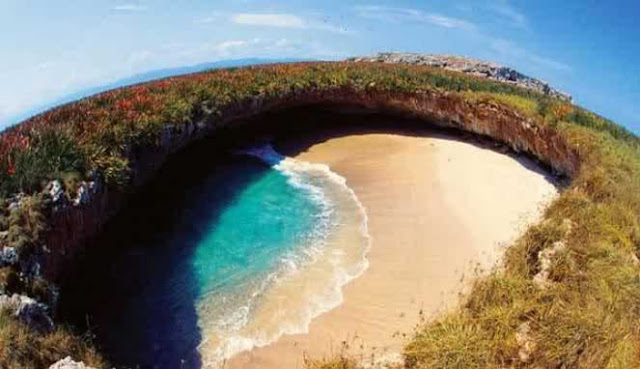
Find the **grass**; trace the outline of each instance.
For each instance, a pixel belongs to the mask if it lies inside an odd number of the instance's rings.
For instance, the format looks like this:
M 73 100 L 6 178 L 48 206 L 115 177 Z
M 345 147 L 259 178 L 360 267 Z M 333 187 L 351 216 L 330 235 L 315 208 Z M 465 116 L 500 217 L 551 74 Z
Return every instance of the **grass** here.
M 503 267 L 476 281 L 459 309 L 421 327 L 407 346 L 404 352 L 408 368 L 640 368 L 640 271 L 637 258 L 640 241 L 640 206 L 638 197 L 640 186 L 640 153 L 636 142 L 602 127 L 576 123 L 572 121 L 559 121 L 559 126 L 576 147 L 581 147 L 582 168 L 571 184 L 545 213 L 544 221 L 533 227 L 507 251 Z M 541 289 L 533 283 L 533 277 L 539 270 L 538 252 L 560 240 L 568 247 L 554 258 L 550 278 L 553 283 L 548 289 Z M 517 341 L 517 331 L 525 323 L 531 327 L 530 340 L 533 347 L 526 362 L 518 356 L 522 346 Z
M 0 311 L 0 369 L 33 368 L 47 368 L 53 363 L 70 355 L 77 361 L 83 361 L 86 365 L 96 368 L 107 368 L 106 363 L 86 339 L 76 336 L 67 329 L 59 328 L 50 333 L 44 334 L 36 332 L 12 317 L 5 311 Z
M 360 367 L 357 361 L 351 358 L 345 356 L 341 356 L 337 358 L 325 359 L 320 359 L 316 360 L 312 359 L 305 359 L 305 367 L 309 369 L 359 369 Z
M 421 325 L 404 349 L 406 368 L 640 368 L 640 268 L 637 256 L 640 251 L 640 140 L 627 130 L 580 107 L 507 84 L 426 67 L 347 63 L 301 63 L 297 64 L 213 71 L 168 79 L 111 91 L 49 111 L 0 134 L 0 231 L 9 231 L 8 244 L 24 253 L 39 245 L 46 228 L 50 205 L 40 191 L 45 183 L 56 178 L 63 183 L 65 193 L 71 198 L 78 184 L 98 174 L 112 190 L 127 189 L 131 183 L 131 153 L 138 149 L 158 146 L 168 121 L 176 131 L 201 120 L 213 125 L 244 101 L 284 98 L 307 91 L 329 91 L 346 88 L 364 94 L 394 93 L 409 96 L 436 94 L 460 98 L 470 107 L 492 104 L 526 118 L 535 126 L 553 130 L 577 153 L 581 166 L 571 179 L 571 184 L 547 210 L 541 223 L 531 228 L 507 250 L 502 267 L 477 280 L 457 310 Z M 95 352 L 69 336 L 39 336 L 6 316 L 2 318 L 0 346 L 4 355 L 18 365 L 30 363 L 39 368 L 63 350 L 91 360 Z M 533 279 L 540 270 L 539 253 L 559 241 L 566 246 L 552 258 L 548 288 L 540 288 Z M 358 363 L 346 357 L 325 361 L 308 361 L 309 368 L 355 368 Z M 23 208 L 8 210 L 8 198 L 19 191 L 26 195 Z M 15 271 L 1 270 L 4 287 L 16 290 Z

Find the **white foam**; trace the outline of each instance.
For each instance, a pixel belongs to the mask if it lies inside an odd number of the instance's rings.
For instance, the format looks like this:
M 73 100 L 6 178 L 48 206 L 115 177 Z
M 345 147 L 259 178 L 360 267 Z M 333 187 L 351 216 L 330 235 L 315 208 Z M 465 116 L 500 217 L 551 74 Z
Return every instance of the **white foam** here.
M 281 155 L 269 144 L 245 150 L 239 153 L 258 158 L 288 177 L 289 184 L 308 193 L 310 197 L 321 209 L 316 226 L 311 233 L 309 246 L 296 253 L 289 253 L 283 256 L 280 269 L 267 277 L 254 291 L 246 305 L 220 318 L 217 324 L 220 329 L 224 329 L 228 332 L 238 332 L 228 336 L 218 345 L 214 352 L 202 352 L 204 367 L 215 368 L 222 367 L 227 360 L 237 354 L 273 343 L 286 334 L 299 334 L 308 333 L 311 321 L 315 318 L 341 305 L 344 300 L 342 289 L 346 284 L 362 275 L 370 265 L 367 256 L 371 246 L 371 239 L 368 229 L 368 218 L 366 210 L 352 189 L 348 186 L 345 178 L 332 171 L 328 165 L 301 161 Z M 295 324 L 283 321 L 276 332 L 270 335 L 260 334 L 248 336 L 241 333 L 241 328 L 249 323 L 253 306 L 257 299 L 268 290 L 269 286 L 281 279 L 299 272 L 306 266 L 322 256 L 328 257 L 335 267 L 335 273 L 327 283 L 329 287 L 327 291 L 311 297 L 307 303 L 304 320 Z M 360 231 L 366 243 L 361 259 L 356 265 L 340 267 L 340 262 L 345 254 L 344 250 L 334 250 L 327 256 L 322 251 L 326 237 L 331 233 L 332 227 L 340 225 L 331 223 L 336 206 L 322 185 L 322 181 L 328 181 L 346 194 L 354 202 L 361 219 Z M 204 337 L 201 347 L 206 344 L 208 338 Z

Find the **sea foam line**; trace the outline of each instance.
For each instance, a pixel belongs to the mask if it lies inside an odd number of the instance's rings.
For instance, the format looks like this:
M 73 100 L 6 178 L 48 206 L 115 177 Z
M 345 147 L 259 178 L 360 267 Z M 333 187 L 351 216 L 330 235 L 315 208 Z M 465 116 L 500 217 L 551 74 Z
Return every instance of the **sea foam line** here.
M 249 337 L 238 335 L 229 338 L 216 349 L 213 362 L 205 363 L 205 365 L 214 368 L 239 353 L 266 346 L 276 341 L 286 334 L 307 334 L 313 319 L 340 306 L 344 301 L 343 287 L 351 281 L 361 276 L 369 267 L 368 253 L 370 252 L 372 240 L 368 228 L 368 215 L 365 207 L 358 198 L 354 190 L 348 186 L 346 178 L 332 171 L 328 165 L 297 160 L 280 154 L 269 144 L 243 150 L 237 153 L 256 157 L 287 177 L 290 185 L 308 192 L 312 200 L 323 207 L 323 216 L 330 216 L 333 211 L 331 201 L 320 186 L 306 181 L 313 178 L 313 173 L 318 173 L 347 192 L 349 196 L 356 205 L 361 219 L 360 231 L 365 241 L 364 252 L 355 272 L 350 273 L 343 269 L 328 282 L 333 284 L 331 298 L 319 305 L 310 306 L 305 321 L 299 326 L 288 325 L 280 329 L 278 333 L 270 337 Z M 310 300 L 308 305 L 313 305 Z

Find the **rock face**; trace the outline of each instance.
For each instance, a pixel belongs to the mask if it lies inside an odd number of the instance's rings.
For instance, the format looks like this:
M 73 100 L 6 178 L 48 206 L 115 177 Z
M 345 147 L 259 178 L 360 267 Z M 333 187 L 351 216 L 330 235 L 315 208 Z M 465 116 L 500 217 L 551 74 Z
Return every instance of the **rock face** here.
M 0 267 L 2 267 L 17 264 L 19 261 L 19 257 L 14 247 L 2 246 L 2 238 L 7 237 L 4 234 L 0 234 Z M 0 232 L 1 233 L 7 233 L 5 232 Z
M 551 128 L 537 126 L 534 122 L 512 110 L 492 103 L 470 103 L 460 97 L 437 91 L 429 91 L 418 94 L 379 91 L 372 87 L 366 91 L 359 91 L 346 87 L 337 87 L 332 89 L 316 90 L 312 89 L 295 91 L 286 96 L 272 97 L 251 97 L 231 105 L 221 111 L 219 116 L 211 115 L 193 123 L 167 124 L 160 137 L 159 144 L 138 149 L 130 158 L 132 183 L 131 190 L 138 188 L 152 178 L 169 156 L 195 141 L 214 134 L 220 129 L 228 128 L 230 122 L 249 118 L 270 111 L 316 104 L 357 107 L 366 111 L 389 112 L 400 116 L 425 120 L 437 126 L 457 129 L 490 137 L 517 152 L 525 152 L 538 158 L 560 174 L 571 174 L 576 172 L 579 165 L 577 153 Z M 75 198 L 70 201 L 54 203 L 54 211 L 49 220 L 49 227 L 44 242 L 45 260 L 42 264 L 42 274 L 46 279 L 55 281 L 64 267 L 64 261 L 76 254 L 87 239 L 98 232 L 103 224 L 122 206 L 125 194 L 110 190 L 98 177 L 79 188 Z M 52 199 L 56 195 L 55 184 L 49 184 L 48 191 Z M 242 129 L 252 129 L 244 125 Z
M 15 294 L 11 296 L 5 295 L 0 295 L 0 310 L 8 310 L 16 317 L 28 325 L 42 332 L 50 332 L 54 327 L 53 321 L 49 315 L 47 306 L 38 302 L 31 298 L 23 295 Z
M 71 357 L 67 357 L 55 363 L 50 366 L 49 369 L 94 369 L 92 368 L 87 366 L 82 362 L 75 362 Z
M 529 77 L 511 68 L 494 63 L 464 57 L 433 54 L 393 53 L 380 53 L 373 56 L 367 57 L 357 57 L 348 59 L 347 61 L 358 62 L 404 63 L 414 65 L 423 65 L 461 72 L 469 74 L 483 77 L 502 82 L 510 83 L 521 87 L 536 91 L 549 96 L 570 102 L 572 98 L 570 95 L 552 88 L 548 83 L 534 78 Z

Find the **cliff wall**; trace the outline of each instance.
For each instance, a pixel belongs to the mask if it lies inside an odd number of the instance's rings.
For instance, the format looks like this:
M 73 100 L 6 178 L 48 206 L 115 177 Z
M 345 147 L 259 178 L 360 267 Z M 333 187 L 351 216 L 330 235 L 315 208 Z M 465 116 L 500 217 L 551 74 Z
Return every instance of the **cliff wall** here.
M 489 137 L 508 146 L 513 150 L 534 156 L 560 174 L 572 176 L 579 170 L 579 157 L 555 130 L 537 126 L 528 118 L 512 110 L 493 103 L 470 103 L 455 94 L 443 92 L 401 93 L 374 90 L 358 91 L 348 88 L 300 91 L 284 96 L 247 99 L 224 109 L 219 116 L 205 116 L 197 122 L 178 125 L 167 124 L 157 146 L 134 148 L 129 155 L 132 165 L 132 191 L 151 179 L 169 155 L 178 151 L 196 140 L 213 135 L 221 129 L 244 130 L 250 136 L 252 127 L 235 127 L 235 122 L 271 111 L 317 104 L 355 107 L 375 112 L 385 112 L 418 119 L 425 124 L 453 128 Z M 98 232 L 103 224 L 122 207 L 128 193 L 102 185 L 100 178 L 95 178 L 80 201 L 54 203 L 54 210 L 49 220 L 49 228 L 45 237 L 46 251 L 41 271 L 49 280 L 57 280 L 66 262 L 76 254 L 90 237 Z M 264 130 L 270 127 L 259 127 Z

